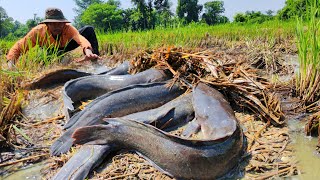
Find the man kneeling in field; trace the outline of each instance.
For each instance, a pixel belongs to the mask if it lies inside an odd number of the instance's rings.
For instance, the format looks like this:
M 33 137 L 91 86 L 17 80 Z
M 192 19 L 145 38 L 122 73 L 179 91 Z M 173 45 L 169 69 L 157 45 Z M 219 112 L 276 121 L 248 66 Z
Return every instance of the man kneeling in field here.
M 29 49 L 31 43 L 31 48 L 38 44 L 41 47 L 51 47 L 58 48 L 59 54 L 70 51 L 80 46 L 82 49 L 85 56 L 85 60 L 94 60 L 99 58 L 98 43 L 94 29 L 92 26 L 86 26 L 78 30 L 65 18 L 61 10 L 57 8 L 48 8 L 45 13 L 45 19 L 41 22 L 35 27 L 24 37 L 15 43 L 13 47 L 9 51 L 6 57 L 7 59 L 9 69 L 13 68 L 22 53 L 26 53 Z

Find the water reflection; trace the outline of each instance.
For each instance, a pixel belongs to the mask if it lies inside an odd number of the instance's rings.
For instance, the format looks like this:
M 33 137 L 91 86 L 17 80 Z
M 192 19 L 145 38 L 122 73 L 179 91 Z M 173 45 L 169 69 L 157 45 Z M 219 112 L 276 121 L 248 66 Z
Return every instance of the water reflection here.
M 319 179 L 320 175 L 320 155 L 315 150 L 318 140 L 316 137 L 305 136 L 303 131 L 304 125 L 305 123 L 301 122 L 297 120 L 292 120 L 290 121 L 289 122 L 289 126 L 291 131 L 291 135 L 292 145 L 293 145 L 298 162 L 298 168 L 302 174 L 301 174 L 295 178 L 293 178 L 291 179 L 296 179 L 296 178 L 308 180 Z

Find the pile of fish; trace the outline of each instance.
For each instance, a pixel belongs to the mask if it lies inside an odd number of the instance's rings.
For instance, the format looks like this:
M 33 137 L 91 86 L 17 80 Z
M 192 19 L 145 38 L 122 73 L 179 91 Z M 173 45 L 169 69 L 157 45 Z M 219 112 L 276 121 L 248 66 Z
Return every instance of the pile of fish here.
M 98 166 L 110 152 L 125 150 L 135 151 L 147 159 L 153 165 L 165 174 L 178 179 L 215 179 L 221 177 L 238 165 L 244 149 L 244 139 L 242 131 L 232 109 L 221 93 L 205 84 L 201 83 L 193 86 L 191 93 L 177 83 L 168 83 L 172 77 L 170 73 L 162 70 L 149 69 L 134 75 L 127 74 L 129 66 L 123 64 L 107 73 L 86 75 L 69 81 L 64 85 L 62 94 L 64 102 L 65 113 L 68 120 L 64 127 L 65 133 L 53 143 L 50 150 L 52 155 L 56 156 L 68 152 L 73 144 L 83 144 L 79 151 L 63 166 L 53 179 L 85 179 L 92 169 Z M 75 113 L 76 106 L 87 99 L 94 99 L 81 111 Z M 172 129 L 183 128 L 181 136 L 173 135 L 169 133 Z

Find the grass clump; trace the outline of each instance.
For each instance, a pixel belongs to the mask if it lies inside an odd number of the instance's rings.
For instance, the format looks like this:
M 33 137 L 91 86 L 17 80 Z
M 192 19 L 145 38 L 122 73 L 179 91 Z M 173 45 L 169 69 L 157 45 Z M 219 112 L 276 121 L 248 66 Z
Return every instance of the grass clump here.
M 319 29 L 320 25 L 320 19 L 318 18 L 319 12 L 319 1 L 315 0 L 308 1 L 309 6 L 309 10 L 306 17 L 301 17 L 297 18 L 297 26 L 296 30 L 297 38 L 297 42 L 299 61 L 299 72 L 297 73 L 296 84 L 297 95 L 301 98 L 303 103 L 308 106 L 312 107 L 315 101 L 319 101 L 320 95 L 320 33 Z

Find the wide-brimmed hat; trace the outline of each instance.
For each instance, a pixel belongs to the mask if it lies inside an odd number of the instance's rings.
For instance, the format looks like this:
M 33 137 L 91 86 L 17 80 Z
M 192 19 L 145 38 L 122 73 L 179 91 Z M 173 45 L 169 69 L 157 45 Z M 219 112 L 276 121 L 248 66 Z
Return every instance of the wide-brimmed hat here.
M 47 10 L 46 8 L 45 15 L 45 20 L 43 20 L 43 21 L 38 24 L 41 24 L 51 22 L 62 22 L 69 23 L 71 22 L 67 20 L 64 16 L 61 10 L 57 8 L 48 8 Z

